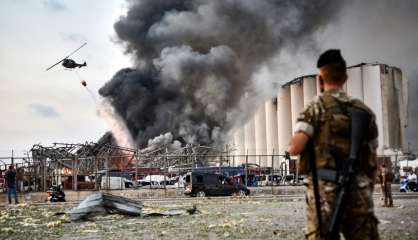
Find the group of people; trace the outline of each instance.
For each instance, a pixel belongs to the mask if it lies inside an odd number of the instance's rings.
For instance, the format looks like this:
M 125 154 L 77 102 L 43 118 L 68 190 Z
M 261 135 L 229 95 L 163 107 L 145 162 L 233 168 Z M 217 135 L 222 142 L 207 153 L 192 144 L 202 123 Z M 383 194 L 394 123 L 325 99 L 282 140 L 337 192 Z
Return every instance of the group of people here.
M 407 177 L 408 185 L 408 189 L 412 190 L 413 191 L 418 191 L 417 180 L 417 176 L 414 171 L 410 171 Z

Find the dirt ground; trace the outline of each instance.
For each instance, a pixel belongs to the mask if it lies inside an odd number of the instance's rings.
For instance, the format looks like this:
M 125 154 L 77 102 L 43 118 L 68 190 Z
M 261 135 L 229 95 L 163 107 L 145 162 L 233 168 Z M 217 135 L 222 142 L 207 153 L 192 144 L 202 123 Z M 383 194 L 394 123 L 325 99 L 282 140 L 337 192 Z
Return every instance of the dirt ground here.
M 304 239 L 303 230 L 305 220 L 304 211 L 304 201 L 299 200 L 287 202 L 266 200 L 261 201 L 243 200 L 230 200 L 187 201 L 172 203 L 146 203 L 144 211 L 160 211 L 176 208 L 189 208 L 195 203 L 200 213 L 192 215 L 187 215 L 167 217 L 131 217 L 116 215 L 97 216 L 88 221 L 70 223 L 67 215 L 53 215 L 58 212 L 62 212 L 69 209 L 62 207 L 39 207 L 19 205 L 6 208 L 0 211 L 0 239 L 55 239 L 70 240 L 81 239 L 85 240 L 102 239 L 240 239 Z M 376 214 L 380 221 L 379 230 L 382 239 L 418 239 L 418 199 L 396 199 L 394 208 L 382 208 L 379 201 L 376 201 Z

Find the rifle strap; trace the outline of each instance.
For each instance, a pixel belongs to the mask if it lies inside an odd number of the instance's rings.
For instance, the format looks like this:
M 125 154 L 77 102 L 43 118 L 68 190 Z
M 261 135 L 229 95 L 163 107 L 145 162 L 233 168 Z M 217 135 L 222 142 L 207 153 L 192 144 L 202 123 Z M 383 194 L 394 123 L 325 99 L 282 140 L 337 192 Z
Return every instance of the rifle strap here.
M 322 226 L 322 220 L 320 202 L 320 198 L 319 187 L 316 164 L 315 158 L 310 158 L 311 163 L 312 176 L 313 188 L 314 192 L 315 204 L 317 219 L 317 226 L 319 230 L 319 234 L 321 238 L 325 235 L 323 235 Z M 312 141 L 310 141 L 310 144 L 312 144 Z

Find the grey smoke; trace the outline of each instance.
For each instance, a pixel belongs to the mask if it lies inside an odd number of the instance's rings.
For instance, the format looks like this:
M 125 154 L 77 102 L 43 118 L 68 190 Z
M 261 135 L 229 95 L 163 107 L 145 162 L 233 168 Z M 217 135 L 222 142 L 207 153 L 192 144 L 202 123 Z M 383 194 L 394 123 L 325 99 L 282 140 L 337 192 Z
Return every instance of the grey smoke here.
M 409 84 L 409 115 L 407 133 L 407 140 L 410 144 L 411 150 L 418 151 L 418 128 L 415 127 L 418 120 L 418 32 L 417 28 L 418 18 L 418 1 L 412 0 L 395 1 L 383 0 L 374 0 L 364 1 L 356 0 L 347 5 L 341 12 L 341 17 L 331 25 L 328 25 L 322 34 L 318 36 L 318 41 L 321 49 L 326 49 L 332 47 L 341 48 L 344 55 L 349 64 L 357 64 L 361 62 L 380 62 L 401 68 L 404 75 L 408 78 Z
M 147 148 L 142 149 L 141 152 L 143 153 L 147 153 L 151 152 L 155 150 L 158 150 L 162 147 L 166 147 L 167 152 L 175 151 L 181 149 L 181 142 L 178 141 L 173 139 L 173 137 L 172 133 L 165 133 L 148 140 Z
M 243 102 L 243 95 L 253 96 L 257 93 L 257 75 L 273 58 L 285 51 L 291 53 L 299 51 L 301 46 L 315 46 L 313 38 L 314 34 L 325 27 L 339 12 L 341 1 L 331 1 L 215 0 L 211 1 L 195 0 L 143 0 L 139 1 L 128 1 L 128 12 L 115 23 L 114 27 L 118 38 L 126 47 L 126 52 L 135 57 L 135 68 L 122 69 L 98 91 L 102 96 L 107 98 L 126 122 L 131 133 L 140 146 L 145 146 L 150 139 L 170 131 L 174 138 L 184 143 L 221 144 L 234 119 L 244 112 L 253 111 L 250 98 Z M 226 114 L 232 111 L 236 114 Z

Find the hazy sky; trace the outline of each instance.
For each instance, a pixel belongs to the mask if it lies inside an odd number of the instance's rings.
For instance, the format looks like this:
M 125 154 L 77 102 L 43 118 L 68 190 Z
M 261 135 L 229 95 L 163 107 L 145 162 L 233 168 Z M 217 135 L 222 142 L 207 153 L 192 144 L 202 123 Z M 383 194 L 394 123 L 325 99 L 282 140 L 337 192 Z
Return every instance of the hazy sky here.
M 68 142 L 73 143 L 89 141 L 96 141 L 108 129 L 104 122 L 97 114 L 95 103 L 87 89 L 81 86 L 79 78 L 75 72 L 64 70 L 60 65 L 46 72 L 45 69 L 65 56 L 85 42 L 89 43 L 72 57 L 76 61 L 87 61 L 88 67 L 77 71 L 81 78 L 85 80 L 93 93 L 97 96 L 97 90 L 120 68 L 130 66 L 130 61 L 128 57 L 123 55 L 123 47 L 113 42 L 114 36 L 113 24 L 120 15 L 124 13 L 124 0 L 91 1 L 75 0 L 70 1 L 52 0 L 1 0 L 0 5 L 0 80 L 0 107 L 1 111 L 0 124 L 0 156 L 7 156 L 13 148 L 18 156 L 23 150 L 27 150 L 37 143 L 48 145 L 54 142 Z

